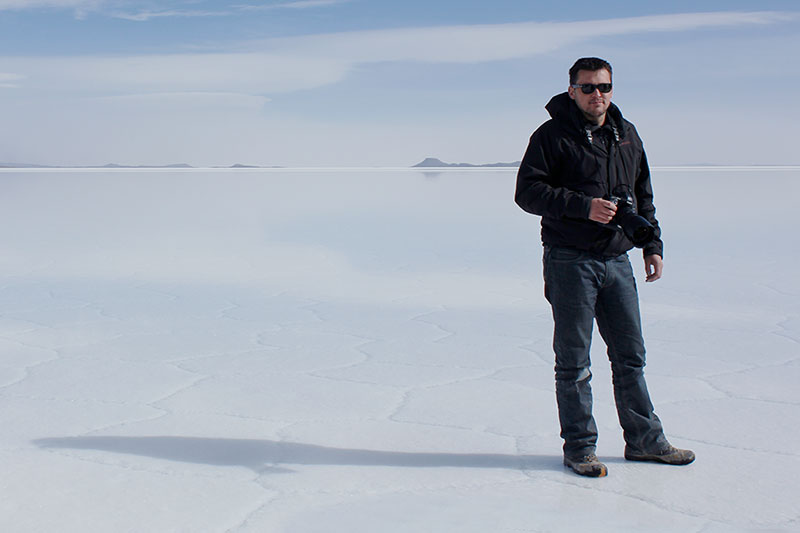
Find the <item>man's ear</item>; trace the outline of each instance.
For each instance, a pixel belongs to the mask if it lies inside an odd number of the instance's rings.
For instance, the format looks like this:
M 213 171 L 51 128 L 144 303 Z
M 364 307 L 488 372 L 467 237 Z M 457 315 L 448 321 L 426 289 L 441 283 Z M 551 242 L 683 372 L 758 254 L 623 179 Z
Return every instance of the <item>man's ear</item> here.
M 575 99 L 574 93 L 574 89 L 570 86 L 568 88 L 568 93 L 570 98 L 573 100 Z

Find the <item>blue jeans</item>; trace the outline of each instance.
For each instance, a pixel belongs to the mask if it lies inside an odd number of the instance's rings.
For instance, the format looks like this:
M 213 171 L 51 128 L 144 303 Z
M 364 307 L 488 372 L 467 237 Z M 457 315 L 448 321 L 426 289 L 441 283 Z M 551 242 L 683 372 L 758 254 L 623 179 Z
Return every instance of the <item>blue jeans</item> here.
M 668 445 L 659 419 L 654 412 L 644 377 L 645 354 L 636 284 L 627 254 L 609 258 L 567 248 L 545 247 L 544 259 L 545 296 L 551 304 L 555 326 L 554 337 L 556 392 L 565 455 L 580 456 L 596 452 L 597 428 L 592 412 L 590 345 L 594 319 L 606 345 L 611 367 L 616 408 L 626 444 L 634 451 L 653 452 L 662 450 Z

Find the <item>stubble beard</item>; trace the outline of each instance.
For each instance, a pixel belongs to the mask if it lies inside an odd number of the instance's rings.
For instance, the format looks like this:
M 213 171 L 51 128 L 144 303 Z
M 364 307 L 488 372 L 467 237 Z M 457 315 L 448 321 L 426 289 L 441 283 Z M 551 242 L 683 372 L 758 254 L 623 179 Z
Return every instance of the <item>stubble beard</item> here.
M 582 112 L 586 119 L 593 123 L 601 125 L 604 123 L 608 107 L 606 104 L 601 106 L 591 106 L 587 109 L 581 109 Z

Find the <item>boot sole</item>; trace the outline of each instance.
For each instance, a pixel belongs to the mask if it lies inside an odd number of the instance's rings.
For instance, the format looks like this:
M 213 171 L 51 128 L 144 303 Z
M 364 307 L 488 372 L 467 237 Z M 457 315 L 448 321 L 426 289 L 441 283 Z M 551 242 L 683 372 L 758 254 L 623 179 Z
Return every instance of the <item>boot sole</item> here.
M 649 462 L 655 462 L 663 464 L 680 466 L 692 463 L 695 459 L 694 455 L 684 459 L 676 459 L 670 460 L 669 456 L 649 455 L 643 455 L 639 456 L 626 454 L 625 459 L 630 461 Z

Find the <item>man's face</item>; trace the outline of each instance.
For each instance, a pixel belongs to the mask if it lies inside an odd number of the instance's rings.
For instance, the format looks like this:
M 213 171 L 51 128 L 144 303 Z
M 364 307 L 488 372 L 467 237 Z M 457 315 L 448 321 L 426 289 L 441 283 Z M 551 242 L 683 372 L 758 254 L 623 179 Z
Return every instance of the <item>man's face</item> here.
M 569 96 L 575 101 L 578 107 L 589 121 L 602 125 L 605 121 L 606 113 L 611 101 L 613 90 L 607 93 L 602 93 L 597 89 L 589 94 L 584 94 L 580 88 L 575 89 L 570 86 L 568 89 Z M 611 74 L 605 69 L 601 69 L 596 71 L 582 70 L 578 71 L 575 84 L 592 84 L 611 83 Z

